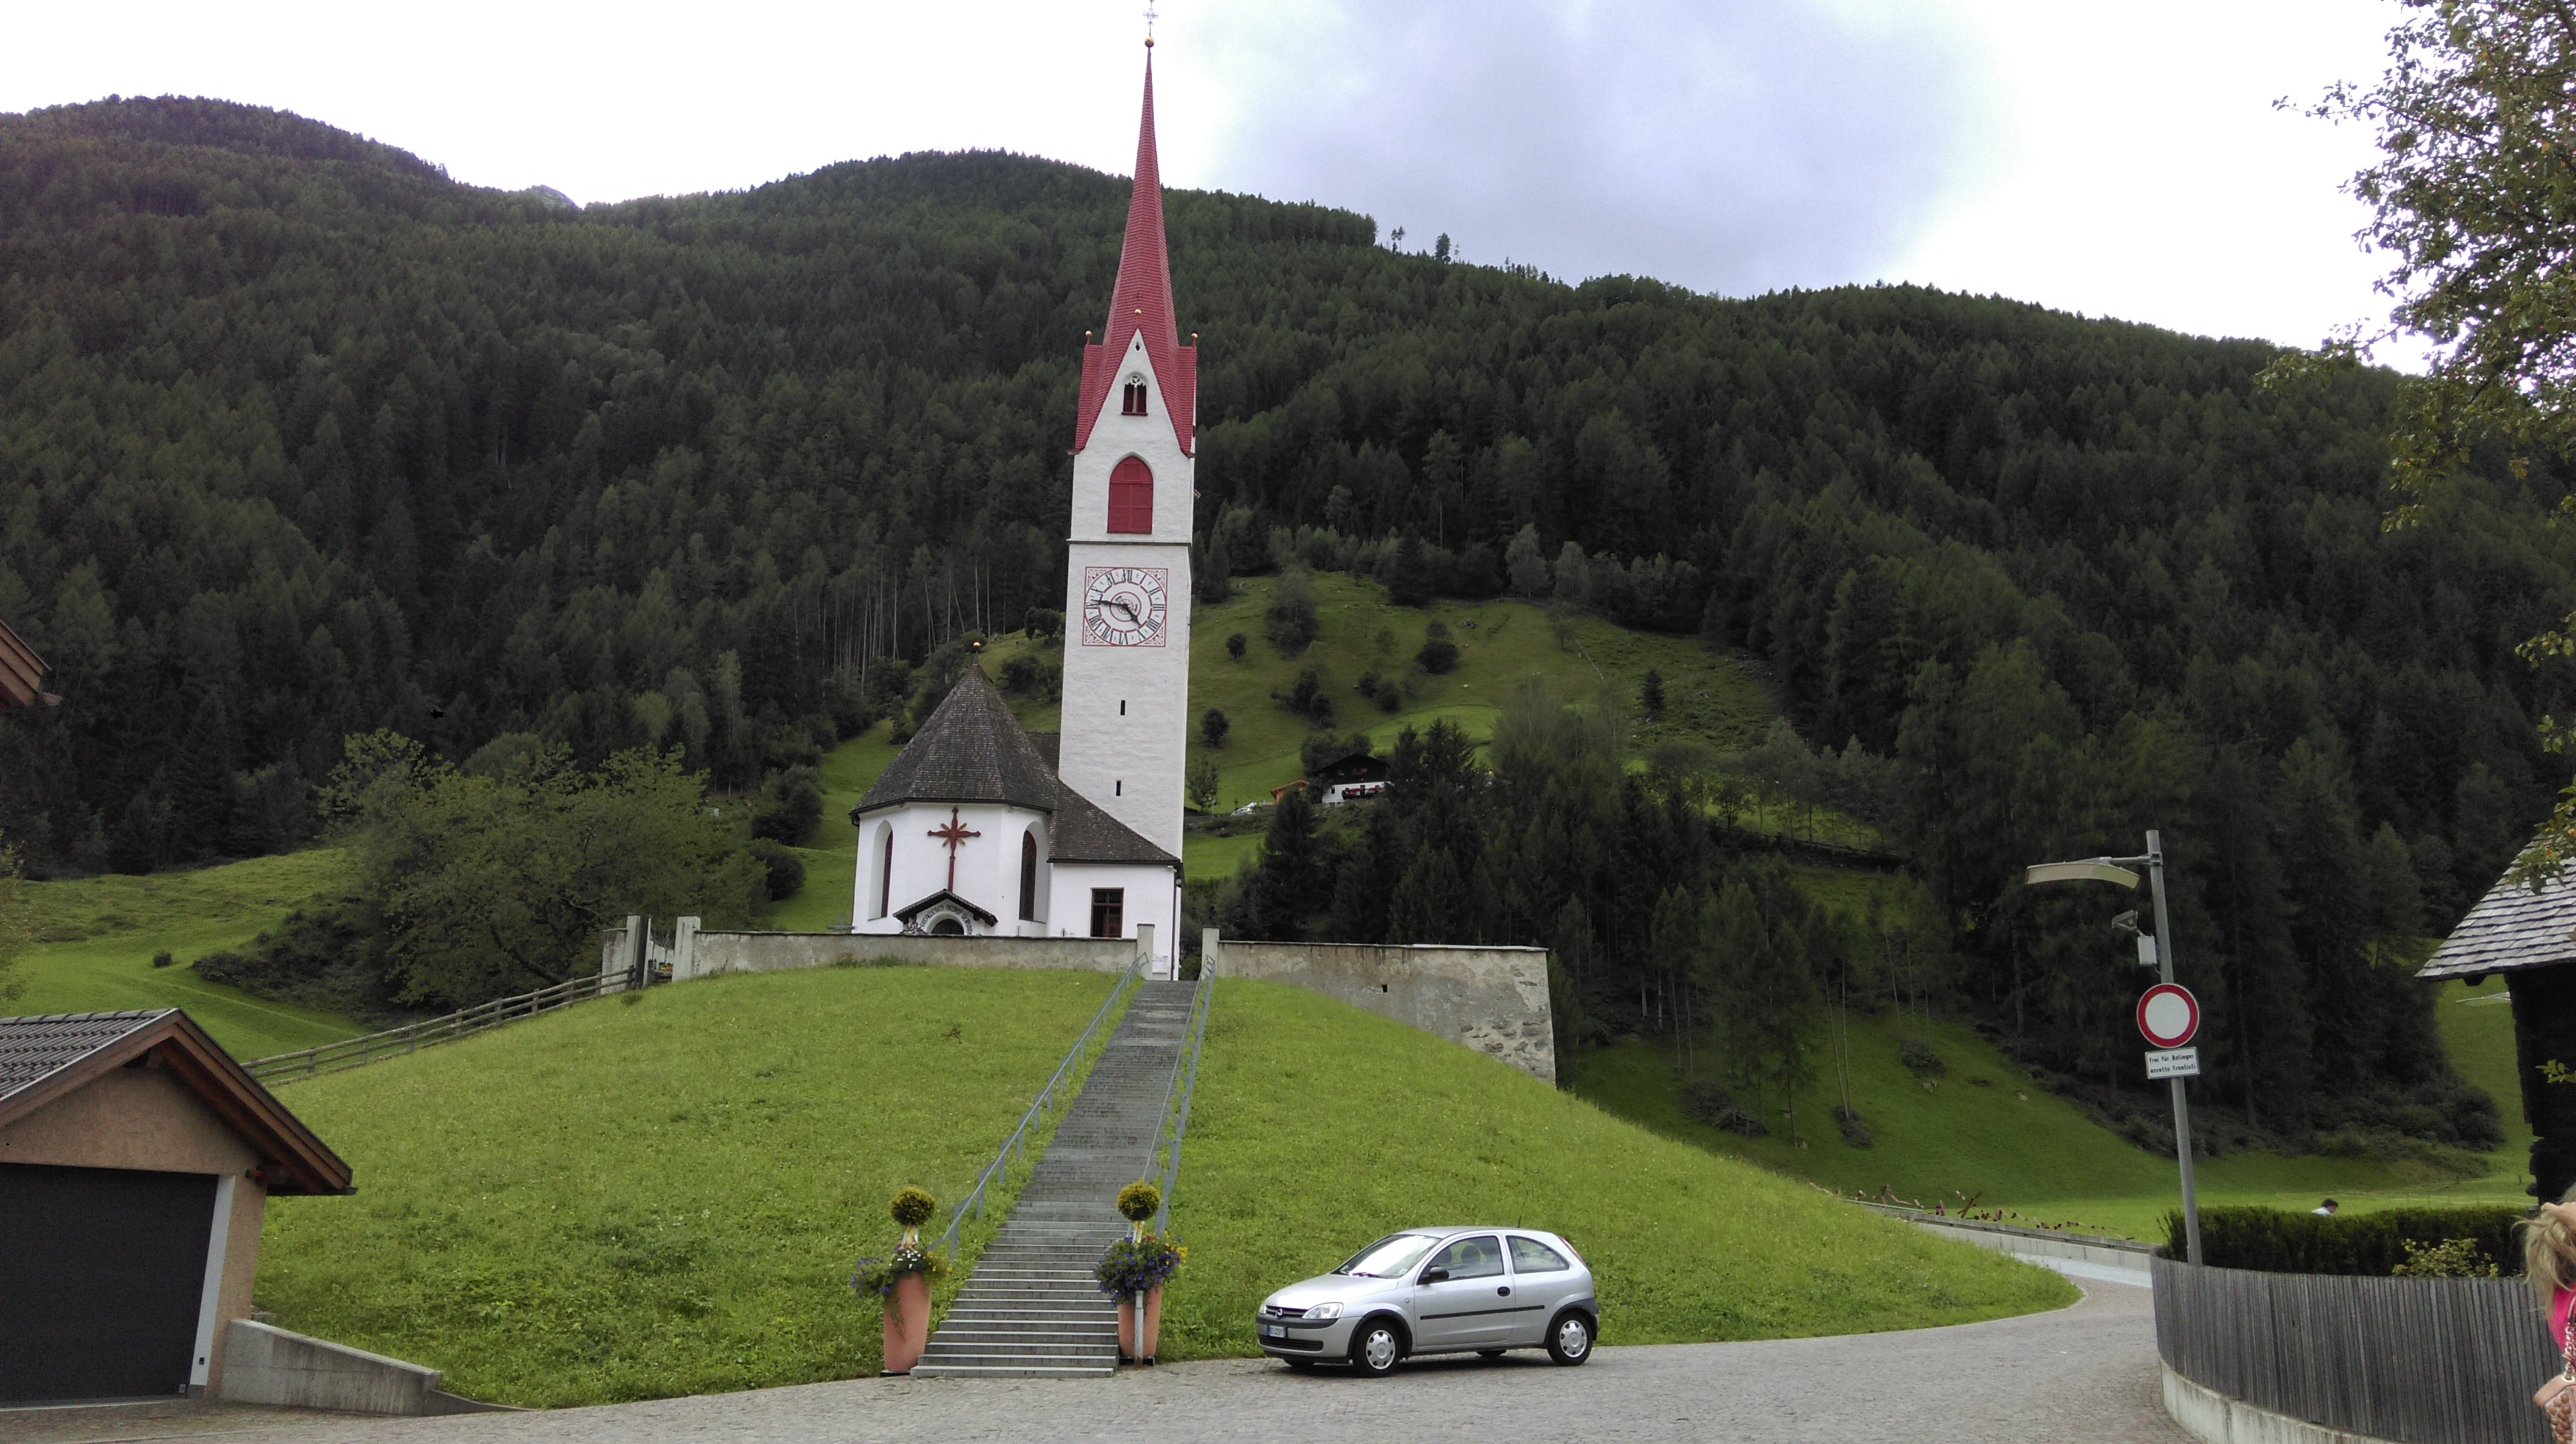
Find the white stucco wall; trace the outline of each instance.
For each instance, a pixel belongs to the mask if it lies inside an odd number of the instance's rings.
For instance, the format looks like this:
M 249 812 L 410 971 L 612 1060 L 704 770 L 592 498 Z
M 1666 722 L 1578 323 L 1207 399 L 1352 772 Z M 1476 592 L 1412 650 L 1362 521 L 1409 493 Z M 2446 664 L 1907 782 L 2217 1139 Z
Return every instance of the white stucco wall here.
M 1074 459 L 1066 599 L 1066 632 L 1059 774 L 1096 805 L 1175 857 L 1181 854 L 1187 736 L 1191 577 L 1189 547 L 1193 510 L 1194 462 L 1179 449 L 1163 393 L 1139 339 L 1112 379 L 1086 446 Z M 1082 623 L 1086 571 L 1098 567 L 1135 567 L 1164 572 L 1169 615 L 1161 646 L 1088 645 Z M 1146 535 L 1107 531 L 1109 475 L 1130 454 L 1145 462 L 1154 476 L 1154 530 Z M 1120 415 L 1123 385 L 1130 374 L 1143 375 L 1150 394 L 1147 416 Z
M 1168 960 L 1178 939 L 1178 875 L 1168 866 L 1064 863 L 1054 868 L 1050 935 L 1080 937 L 1089 934 L 1093 888 L 1124 888 L 1121 937 L 1136 937 L 1139 923 L 1155 927 L 1155 956 Z
M 988 803 L 956 804 L 957 822 L 981 835 L 963 840 L 956 852 L 955 891 L 1000 919 L 993 931 L 1000 935 L 1041 937 L 1049 934 L 1048 816 L 1033 810 Z M 855 931 L 891 935 L 903 929 L 895 911 L 949 885 L 949 849 L 929 833 L 950 823 L 950 805 L 915 804 L 868 814 L 859 823 L 858 875 L 852 898 Z M 1038 850 L 1038 922 L 1019 920 L 1021 836 L 1034 831 Z M 888 910 L 876 916 L 886 837 L 890 830 L 893 851 L 891 900 Z

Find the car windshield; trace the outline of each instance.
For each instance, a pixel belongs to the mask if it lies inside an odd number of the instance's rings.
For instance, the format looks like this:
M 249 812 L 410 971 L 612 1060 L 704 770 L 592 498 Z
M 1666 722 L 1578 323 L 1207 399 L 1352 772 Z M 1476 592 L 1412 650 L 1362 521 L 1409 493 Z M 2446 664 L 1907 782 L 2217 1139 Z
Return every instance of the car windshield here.
M 1333 1273 L 1358 1277 L 1390 1277 L 1406 1272 L 1437 1241 L 1436 1237 L 1398 1233 L 1374 1243 L 1337 1268 Z

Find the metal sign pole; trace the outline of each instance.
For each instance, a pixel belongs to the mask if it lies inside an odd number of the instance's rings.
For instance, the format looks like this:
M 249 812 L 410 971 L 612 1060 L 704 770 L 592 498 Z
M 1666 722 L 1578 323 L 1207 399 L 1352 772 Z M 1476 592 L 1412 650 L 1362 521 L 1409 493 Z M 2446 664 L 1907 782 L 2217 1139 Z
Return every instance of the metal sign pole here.
M 2192 1137 L 2184 1077 L 2176 1076 L 2169 1080 L 2179 1162 L 2184 1221 L 2189 1262 L 2205 1263 L 2197 1209 Z M 2166 897 L 2163 860 L 2159 830 L 2146 832 L 2147 853 L 2156 926 L 2156 944 L 2161 983 L 2175 983 L 2173 937 Z

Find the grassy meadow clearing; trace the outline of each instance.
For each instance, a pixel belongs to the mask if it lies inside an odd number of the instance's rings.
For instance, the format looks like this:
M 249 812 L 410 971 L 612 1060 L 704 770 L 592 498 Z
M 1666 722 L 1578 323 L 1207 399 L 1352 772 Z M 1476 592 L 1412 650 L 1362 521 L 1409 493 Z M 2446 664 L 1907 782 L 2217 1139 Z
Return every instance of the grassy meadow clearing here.
M 896 1187 L 916 1183 L 941 1200 L 933 1237 L 1114 983 L 1097 973 L 868 967 L 721 977 L 593 1002 L 399 1059 L 284 1087 L 280 1097 L 356 1168 L 357 1195 L 271 1202 L 256 1297 L 285 1327 L 446 1370 L 449 1387 L 475 1398 L 522 1405 L 564 1406 L 855 1377 L 880 1367 L 879 1309 L 846 1282 L 858 1256 L 885 1253 L 899 1233 L 885 1211 Z M 1004 1217 L 1009 1187 L 960 1246 L 969 1259 Z M 942 1308 L 960 1280 L 953 1272 L 936 1291 Z
M 258 998 L 203 980 L 185 965 L 208 952 L 239 946 L 282 919 L 293 907 L 341 885 L 346 860 L 335 848 L 316 848 L 200 869 L 135 876 L 113 874 L 28 885 L 41 939 L 11 970 L 28 987 L 9 1009 L 26 1014 L 182 1007 L 228 1050 L 245 1059 L 307 1048 L 362 1032 L 362 1026 L 337 1013 Z M 153 966 L 160 953 L 173 959 L 170 966 Z
M 1797 1140 L 1775 1096 L 1768 1137 L 1746 1138 L 1701 1123 L 1685 1110 L 1679 1066 L 1667 1042 L 1631 1040 L 1584 1056 L 1572 1072 L 1574 1092 L 1668 1137 L 1850 1193 L 1887 1190 L 1904 1199 L 2009 1209 L 2029 1223 L 2152 1240 L 2164 1238 L 2163 1216 L 2179 1204 L 2178 1167 L 2171 1154 L 2140 1148 L 2034 1082 L 1973 1028 L 1950 1020 L 1905 1024 L 1895 1015 L 1853 1014 L 1849 1044 L 1851 1099 L 1872 1139 L 1865 1149 L 1844 1140 L 1831 1113 L 1842 1092 L 1819 1040 L 1819 1079 L 1796 1091 Z M 2455 1172 L 2426 1159 L 2282 1155 L 2248 1148 L 2198 1160 L 2196 1181 L 2203 1205 L 2242 1204 L 2306 1210 L 2327 1194 L 2354 1210 L 2420 1205 L 2527 1204 L 2525 1167 L 2531 1135 L 2514 1092 L 2510 1015 L 2498 986 L 2479 993 L 2446 983 L 2437 997 L 2437 1020 L 2456 1067 L 2498 1102 L 2506 1140 L 2486 1155 L 2457 1155 L 2472 1166 Z M 1901 1038 L 1922 1038 L 1948 1066 L 1930 1087 L 1898 1058 Z

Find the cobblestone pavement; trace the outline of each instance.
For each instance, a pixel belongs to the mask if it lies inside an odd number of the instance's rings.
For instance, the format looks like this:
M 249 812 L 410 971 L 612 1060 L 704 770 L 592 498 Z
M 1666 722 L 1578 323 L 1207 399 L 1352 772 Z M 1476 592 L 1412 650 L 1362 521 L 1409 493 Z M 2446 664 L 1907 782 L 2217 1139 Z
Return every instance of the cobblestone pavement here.
M 361 1421 L 338 1415 L 279 1426 L 274 1411 L 170 1417 L 128 1429 L 99 1411 L 71 1431 L 16 1432 L 0 1413 L 0 1440 L 225 1439 L 231 1444 L 638 1444 L 723 1440 L 730 1444 L 925 1444 L 955 1440 L 1166 1440 L 1537 1441 L 1742 1441 L 1746 1444 L 1894 1439 L 1930 1444 L 2188 1444 L 2162 1412 L 2148 1291 L 2089 1281 L 2085 1301 L 2062 1312 L 1942 1329 L 1821 1339 L 1602 1349 L 1586 1367 L 1563 1370 L 1536 1354 L 1414 1363 L 1387 1380 L 1295 1373 L 1263 1361 L 1215 1361 L 1127 1371 L 1107 1380 L 871 1379 L 567 1411 Z

